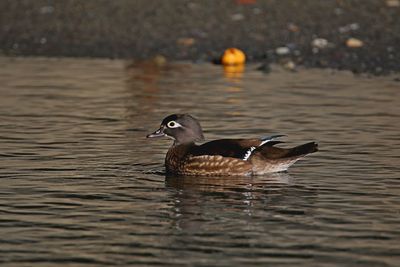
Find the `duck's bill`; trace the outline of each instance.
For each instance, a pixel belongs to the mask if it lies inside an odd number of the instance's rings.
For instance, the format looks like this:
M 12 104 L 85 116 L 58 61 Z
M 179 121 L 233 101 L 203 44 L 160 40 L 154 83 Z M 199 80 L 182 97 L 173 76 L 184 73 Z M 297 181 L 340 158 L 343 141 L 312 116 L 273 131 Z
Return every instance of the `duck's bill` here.
M 164 137 L 165 135 L 164 131 L 163 133 L 163 128 L 161 128 L 152 133 L 147 135 L 147 138 L 153 138 Z

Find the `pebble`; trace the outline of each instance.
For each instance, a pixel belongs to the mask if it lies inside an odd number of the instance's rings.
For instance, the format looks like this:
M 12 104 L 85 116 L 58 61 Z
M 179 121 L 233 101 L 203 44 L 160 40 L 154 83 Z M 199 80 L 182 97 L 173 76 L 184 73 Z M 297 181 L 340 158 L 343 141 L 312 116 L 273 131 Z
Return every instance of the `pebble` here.
M 289 23 L 287 26 L 287 29 L 292 32 L 299 32 L 300 30 L 299 26 L 297 26 L 297 25 L 293 23 Z
M 346 42 L 346 46 L 352 48 L 359 48 L 363 46 L 364 45 L 363 41 L 360 40 L 356 38 L 349 38 Z
M 327 47 L 329 43 L 327 39 L 321 38 L 318 38 L 314 39 L 311 43 L 311 44 L 314 48 L 323 49 Z
M 288 71 L 295 72 L 297 69 L 297 67 L 295 63 L 291 60 L 288 60 L 281 63 L 281 64 L 283 68 L 284 69 Z
M 167 58 L 165 56 L 161 55 L 157 55 L 152 58 L 152 62 L 158 67 L 162 67 L 162 66 L 166 65 L 167 61 Z
M 353 24 L 349 24 L 339 28 L 339 32 L 342 33 L 350 32 L 351 31 L 355 31 L 359 29 L 360 27 L 361 26 L 357 23 L 351 23 Z
M 188 47 L 194 45 L 195 41 L 195 39 L 193 38 L 179 38 L 177 41 L 178 44 L 182 46 Z
M 239 13 L 235 14 L 234 13 L 231 17 L 232 20 L 235 21 L 239 21 L 244 19 L 244 15 Z
M 290 54 L 290 49 L 288 47 L 284 46 L 285 47 L 281 47 L 275 48 L 277 49 L 275 51 L 277 55 L 286 55 Z

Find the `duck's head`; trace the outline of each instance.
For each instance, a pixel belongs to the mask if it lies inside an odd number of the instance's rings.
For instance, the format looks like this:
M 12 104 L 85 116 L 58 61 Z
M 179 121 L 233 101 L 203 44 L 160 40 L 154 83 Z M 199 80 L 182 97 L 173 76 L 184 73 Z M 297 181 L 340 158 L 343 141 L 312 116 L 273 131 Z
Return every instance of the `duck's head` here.
M 163 119 L 160 128 L 151 134 L 147 135 L 147 138 L 151 138 L 160 137 L 166 136 L 174 139 L 176 144 L 180 144 L 193 143 L 197 141 L 201 141 L 205 139 L 204 138 L 201 127 L 199 123 L 195 118 L 188 114 L 173 114 Z

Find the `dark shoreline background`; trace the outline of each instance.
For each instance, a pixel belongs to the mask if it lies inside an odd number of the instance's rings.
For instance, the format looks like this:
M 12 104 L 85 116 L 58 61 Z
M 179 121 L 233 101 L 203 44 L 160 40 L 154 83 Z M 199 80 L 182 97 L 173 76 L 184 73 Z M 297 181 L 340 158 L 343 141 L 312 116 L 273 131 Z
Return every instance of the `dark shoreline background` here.
M 1 0 L 0 5 L 0 53 L 7 56 L 94 57 L 146 59 L 158 55 L 164 55 L 167 59 L 178 60 L 209 61 L 217 58 L 226 47 L 237 47 L 245 51 L 250 61 L 259 61 L 265 63 L 291 60 L 297 65 L 309 67 L 325 67 L 371 73 L 378 75 L 400 71 L 400 3 L 396 0 L 268 0 L 262 1 L 258 0 L 190 0 L 120 0 L 116 1 L 100 0 Z M 355 38 L 362 42 L 351 48 L 346 44 L 349 38 Z

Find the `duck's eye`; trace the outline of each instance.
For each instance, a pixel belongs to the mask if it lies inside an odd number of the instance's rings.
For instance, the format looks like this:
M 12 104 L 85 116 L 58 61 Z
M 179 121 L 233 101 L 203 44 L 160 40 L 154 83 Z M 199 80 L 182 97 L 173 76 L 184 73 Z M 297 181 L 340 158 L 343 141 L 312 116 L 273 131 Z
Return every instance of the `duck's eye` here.
M 171 121 L 167 123 L 167 127 L 172 128 L 176 128 L 182 126 L 180 124 L 174 121 Z

